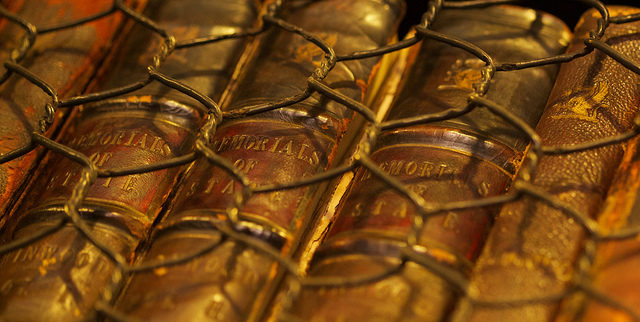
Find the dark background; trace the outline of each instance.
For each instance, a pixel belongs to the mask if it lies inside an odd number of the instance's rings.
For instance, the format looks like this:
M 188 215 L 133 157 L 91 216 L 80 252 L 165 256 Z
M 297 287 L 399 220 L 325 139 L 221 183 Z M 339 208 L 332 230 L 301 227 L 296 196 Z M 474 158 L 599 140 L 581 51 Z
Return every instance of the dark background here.
M 517 5 L 544 11 L 553 14 L 564 20 L 572 31 L 577 22 L 581 14 L 591 7 L 578 1 L 572 0 L 540 0 L 534 1 L 522 0 Z M 400 30 L 401 36 L 404 36 L 411 26 L 418 24 L 423 13 L 426 11 L 428 0 L 406 0 L 407 4 L 407 14 L 401 25 Z M 600 0 L 606 5 L 623 5 L 640 7 L 640 0 Z

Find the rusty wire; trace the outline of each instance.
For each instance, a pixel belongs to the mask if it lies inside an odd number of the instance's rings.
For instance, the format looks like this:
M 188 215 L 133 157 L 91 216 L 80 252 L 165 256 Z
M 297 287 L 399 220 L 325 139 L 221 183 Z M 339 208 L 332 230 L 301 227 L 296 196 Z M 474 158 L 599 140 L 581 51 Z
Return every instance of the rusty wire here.
M 631 239 L 640 235 L 640 227 L 605 233 L 597 222 L 572 209 L 560 200 L 531 184 L 529 180 L 537 170 L 537 161 L 544 155 L 569 154 L 619 143 L 635 137 L 640 133 L 640 117 L 634 121 L 634 128 L 627 133 L 591 142 L 569 146 L 543 146 L 534 130 L 496 103 L 483 98 L 490 85 L 494 73 L 568 62 L 597 50 L 610 57 L 635 73 L 640 74 L 640 65 L 617 52 L 600 40 L 609 24 L 620 24 L 640 20 L 640 14 L 610 18 L 605 4 L 595 0 L 575 0 L 597 9 L 602 17 L 583 48 L 577 52 L 518 62 L 498 62 L 472 43 L 430 30 L 431 24 L 442 8 L 475 8 L 507 3 L 516 4 L 524 2 L 516 0 L 430 1 L 414 37 L 376 49 L 339 55 L 319 37 L 278 17 L 280 1 L 273 2 L 262 18 L 260 27 L 231 34 L 177 40 L 152 20 L 128 7 L 123 0 L 114 0 L 113 5 L 106 11 L 55 26 L 39 28 L 0 6 L 0 16 L 24 29 L 25 33 L 18 47 L 13 50 L 8 61 L 2 63 L 6 70 L 0 77 L 0 85 L 13 75 L 27 79 L 50 97 L 41 128 L 31 134 L 31 140 L 27 145 L 0 155 L 0 163 L 8 162 L 25 154 L 40 146 L 71 159 L 83 166 L 83 176 L 64 207 L 67 216 L 61 217 L 50 226 L 32 235 L 0 246 L 1 256 L 56 232 L 69 222 L 91 243 L 107 256 L 116 266 L 111 282 L 94 308 L 94 312 L 118 321 L 135 321 L 112 306 L 119 284 L 127 274 L 181 264 L 212 251 L 226 239 L 235 240 L 277 261 L 291 278 L 283 303 L 291 303 L 303 287 L 345 287 L 371 283 L 400 272 L 408 260 L 425 267 L 445 280 L 474 305 L 488 307 L 510 307 L 557 301 L 579 292 L 594 300 L 627 313 L 637 321 L 640 317 L 633 310 L 594 289 L 590 284 L 587 272 L 592 261 L 593 247 L 589 247 L 578 261 L 579 268 L 569 288 L 564 292 L 533 298 L 508 301 L 481 301 L 468 291 L 468 278 L 413 249 L 419 231 L 427 218 L 441 212 L 505 204 L 527 195 L 561 211 L 569 218 L 573 218 L 587 233 L 587 243 L 618 239 Z M 345 278 L 305 277 L 295 262 L 275 248 L 238 230 L 236 225 L 238 212 L 252 195 L 315 184 L 335 178 L 358 167 L 364 167 L 415 205 L 419 214 L 412 222 L 412 229 L 400 254 L 400 263 L 378 274 Z M 236 195 L 235 204 L 227 210 L 224 224 L 211 223 L 211 227 L 223 236 L 202 249 L 181 257 L 132 265 L 119 254 L 94 238 L 78 209 L 92 183 L 99 177 L 113 177 L 154 171 L 183 165 L 203 157 L 212 164 L 223 169 L 244 188 Z M 515 181 L 511 191 L 503 195 L 479 199 L 447 203 L 429 203 L 378 167 L 369 157 L 379 131 L 438 121 L 463 115 L 477 108 L 484 108 L 510 122 L 534 143 L 523 175 Z M 241 118 L 292 105 L 311 96 L 315 92 L 340 103 L 362 116 L 368 123 L 366 138 L 352 162 L 333 166 L 324 172 L 293 182 L 256 186 L 236 167 L 207 147 L 220 123 L 230 119 Z M 195 99 L 208 110 L 208 118 L 190 152 L 174 158 L 145 166 L 116 169 L 99 169 L 86 155 L 42 136 L 58 107 L 73 107 L 129 93 L 144 87 L 152 82 L 158 82 Z M 468 105 L 434 114 L 377 123 L 373 113 L 368 107 L 345 96 L 322 81 L 338 62 L 378 56 L 415 45 L 425 38 L 437 40 L 465 50 L 485 62 L 482 81 L 468 98 Z M 213 100 L 168 75 L 158 73 L 158 66 L 175 51 L 226 40 L 258 35 L 273 28 L 299 35 L 325 52 L 321 63 L 308 78 L 306 88 L 298 94 L 274 102 L 223 112 Z M 40 35 L 67 29 L 103 18 L 117 13 L 123 14 L 164 39 L 147 71 L 147 77 L 122 87 L 59 100 L 55 89 L 20 64 Z M 296 318 L 283 313 L 283 318 Z

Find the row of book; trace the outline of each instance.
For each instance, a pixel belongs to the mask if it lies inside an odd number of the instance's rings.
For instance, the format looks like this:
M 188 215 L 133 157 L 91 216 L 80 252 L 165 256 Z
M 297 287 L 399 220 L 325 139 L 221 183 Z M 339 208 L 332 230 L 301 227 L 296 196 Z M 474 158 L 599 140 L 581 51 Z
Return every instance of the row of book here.
M 0 114 L 0 212 L 0 321 L 73 320 L 323 320 L 518 321 L 640 319 L 634 267 L 640 264 L 636 203 L 640 170 L 638 101 L 640 97 L 640 9 L 583 1 L 593 8 L 583 14 L 572 33 L 561 19 L 540 11 L 500 3 L 513 1 L 429 1 L 409 35 L 399 41 L 397 29 L 407 10 L 404 0 L 236 0 L 232 1 L 178 0 L 0 1 Z

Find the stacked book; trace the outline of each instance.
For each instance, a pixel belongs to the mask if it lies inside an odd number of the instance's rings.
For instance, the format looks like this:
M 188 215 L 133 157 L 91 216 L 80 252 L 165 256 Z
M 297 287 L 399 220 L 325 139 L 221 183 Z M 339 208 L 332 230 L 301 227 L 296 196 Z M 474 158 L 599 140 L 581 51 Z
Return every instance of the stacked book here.
M 561 321 L 640 320 L 638 288 L 640 197 L 640 116 L 640 9 L 586 0 L 555 8 L 553 4 L 510 1 L 295 0 L 137 0 L 43 1 L 0 1 L 0 143 L 0 321 L 168 320 L 421 321 Z

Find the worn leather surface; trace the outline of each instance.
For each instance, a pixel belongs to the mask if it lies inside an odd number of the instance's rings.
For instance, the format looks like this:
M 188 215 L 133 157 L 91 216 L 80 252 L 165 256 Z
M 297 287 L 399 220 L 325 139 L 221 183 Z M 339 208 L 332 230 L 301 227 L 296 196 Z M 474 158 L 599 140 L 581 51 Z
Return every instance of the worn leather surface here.
M 470 200 L 499 195 L 505 192 L 522 157 L 526 145 L 524 136 L 499 117 L 479 108 L 468 115 L 452 120 L 385 131 L 379 137 L 371 159 L 388 175 L 402 182 L 426 201 L 433 204 Z M 407 239 L 416 210 L 409 200 L 367 171 L 360 170 L 340 206 L 338 216 L 315 259 L 310 271 L 311 276 L 355 277 L 370 274 L 375 270 L 363 268 L 379 266 L 382 258 L 392 261 Z M 394 276 L 356 287 L 312 288 L 305 290 L 295 313 L 307 320 L 376 320 L 441 321 L 450 309 L 456 292 L 445 280 L 420 265 L 410 265 Z M 568 41 L 568 33 L 563 24 L 556 18 L 519 7 L 498 6 L 486 9 L 441 11 L 437 17 L 433 30 L 470 41 L 487 51 L 497 62 L 510 62 L 545 57 L 562 52 Z M 391 108 L 388 118 L 393 120 L 464 107 L 484 64 L 465 51 L 426 39 L 415 56 L 397 100 Z M 440 213 L 426 220 L 417 242 L 421 255 L 440 262 L 465 277 L 482 246 L 496 208 L 485 207 Z M 542 112 L 547 94 L 551 89 L 556 69 L 552 67 L 531 69 L 514 73 L 497 73 L 490 84 L 487 97 L 534 125 Z M 313 310 L 315 304 L 323 310 Z
M 257 298 L 266 287 L 274 262 L 267 256 L 228 238 L 206 255 L 191 260 L 189 264 L 168 267 L 164 270 L 138 274 L 133 278 L 118 306 L 137 318 L 159 320 L 199 320 L 242 321 L 247 319 Z M 353 119 L 353 112 L 333 101 L 315 94 L 303 102 L 273 111 L 223 123 L 218 129 L 210 147 L 246 174 L 252 184 L 261 185 L 294 181 L 327 168 L 335 159 L 335 151 Z M 156 233 L 145 261 L 176 257 L 187 250 L 194 251 L 216 241 L 210 226 L 219 222 L 241 188 L 225 171 L 202 159 L 195 162 L 169 212 Z M 301 93 L 306 86 L 307 79 L 319 65 L 324 52 L 301 36 L 275 28 L 257 38 L 254 52 L 234 83 L 223 109 L 233 110 L 253 104 L 276 102 L 287 96 Z M 283 19 L 319 36 L 341 54 L 381 47 L 393 35 L 403 9 L 397 1 L 366 0 L 294 1 L 282 11 Z M 239 216 L 247 232 L 277 247 L 289 242 L 313 213 L 318 184 L 297 189 L 253 195 L 240 211 Z M 379 58 L 338 63 L 324 81 L 328 85 L 355 100 L 362 101 L 370 77 Z
M 480 299 L 492 301 L 521 299 L 556 294 L 566 289 L 572 277 L 576 258 L 583 246 L 584 230 L 564 213 L 530 197 L 524 197 L 520 200 L 505 206 L 497 217 L 486 246 L 474 271 L 472 283 Z M 562 65 L 544 114 L 536 130 L 545 145 L 568 145 L 587 142 L 626 132 L 632 128 L 632 121 L 637 112 L 640 89 L 638 85 L 639 77 L 596 49 L 591 54 Z M 623 153 L 623 146 L 619 144 L 577 153 L 542 157 L 533 180 L 534 184 L 584 215 L 593 218 L 599 210 Z M 476 307 L 464 309 L 461 320 L 486 321 L 518 320 L 523 321 L 547 321 L 553 317 L 558 303 L 526 305 L 510 308 L 485 309 Z M 640 23 L 609 25 L 604 40 L 616 50 L 635 60 L 640 52 Z M 595 28 L 598 13 L 592 10 L 584 14 L 575 31 L 576 37 L 568 51 L 574 51 L 582 48 L 589 31 Z M 608 7 L 612 16 L 638 11 L 622 7 Z
M 204 108 L 185 96 L 155 81 L 151 85 L 132 94 L 91 104 L 75 109 L 71 121 L 62 131 L 59 141 L 84 154 L 100 168 L 108 169 L 148 165 L 190 152 L 197 133 L 204 120 Z M 11 268 L 0 270 L 0 285 L 7 285 L 3 295 L 2 318 L 9 320 L 80 320 L 93 319 L 94 305 L 105 288 L 112 283 L 113 261 L 95 247 L 70 224 L 50 236 L 4 256 L 1 262 Z M 98 239 L 129 262 L 133 261 L 136 248 L 147 234 L 177 180 L 181 167 L 175 167 L 153 172 L 109 178 L 99 178 L 89 188 L 80 210 Z M 230 33 L 253 26 L 257 9 L 253 1 L 223 2 L 195 1 L 152 1 L 146 13 L 179 41 L 217 33 Z M 18 212 L 20 220 L 11 220 L 10 228 L 3 236 L 4 240 L 20 238 L 53 224 L 63 214 L 63 206 L 82 176 L 82 168 L 78 163 L 57 154 L 51 154 L 46 158 L 40 171 Z M 181 50 L 169 58 L 162 72 L 185 83 L 217 101 L 230 78 L 232 67 L 239 56 L 244 41 L 227 41 L 220 46 L 212 45 Z M 117 44 L 124 47 L 107 64 L 91 87 L 93 91 L 109 89 L 146 78 L 146 66 L 151 64 L 152 56 L 159 51 L 158 36 L 138 25 L 127 42 Z M 220 16 L 218 20 L 212 21 L 210 16 Z
M 594 259 L 586 269 L 587 281 L 592 283 L 593 287 L 602 294 L 626 306 L 637 316 L 640 312 L 638 308 L 640 304 L 637 291 L 640 286 L 640 279 L 637 273 L 640 265 L 640 257 L 637 253 L 640 249 L 640 243 L 634 237 L 620 240 L 599 241 L 595 249 L 587 254 Z M 629 142 L 622 161 L 616 173 L 604 204 L 598 215 L 598 222 L 605 232 L 618 232 L 622 230 L 636 228 L 640 222 L 640 155 L 639 151 L 640 141 L 636 138 Z M 605 320 L 626 321 L 633 321 L 633 317 L 621 310 L 584 296 L 577 295 L 564 300 L 557 321 L 573 321 L 577 319 L 584 321 L 601 321 Z
M 29 53 L 19 64 L 39 76 L 56 90 L 61 99 L 79 95 L 87 85 L 99 62 L 105 55 L 109 46 L 113 40 L 114 33 L 121 21 L 121 17 L 113 15 L 75 28 L 39 35 Z M 29 134 L 39 128 L 39 121 L 45 114 L 45 103 L 50 102 L 51 98 L 39 88 L 19 75 L 13 75 L 0 88 L 0 117 L 3 121 L 0 125 L 0 154 L 25 146 L 29 141 Z M 62 2 L 58 1 L 14 1 L 6 8 L 38 27 L 49 27 L 100 12 L 110 7 L 112 1 L 95 1 L 89 4 L 83 1 Z M 7 220 L 6 212 L 15 204 L 20 188 L 31 174 L 37 161 L 42 155 L 42 149 L 0 165 L 0 224 Z M 0 60 L 6 62 L 14 49 L 19 48 L 24 34 L 24 29 L 6 19 L 0 21 Z M 48 131 L 49 135 L 61 125 L 57 121 Z M 4 74 L 5 69 L 2 65 L 0 72 Z M 58 114 L 59 120 L 63 114 Z

